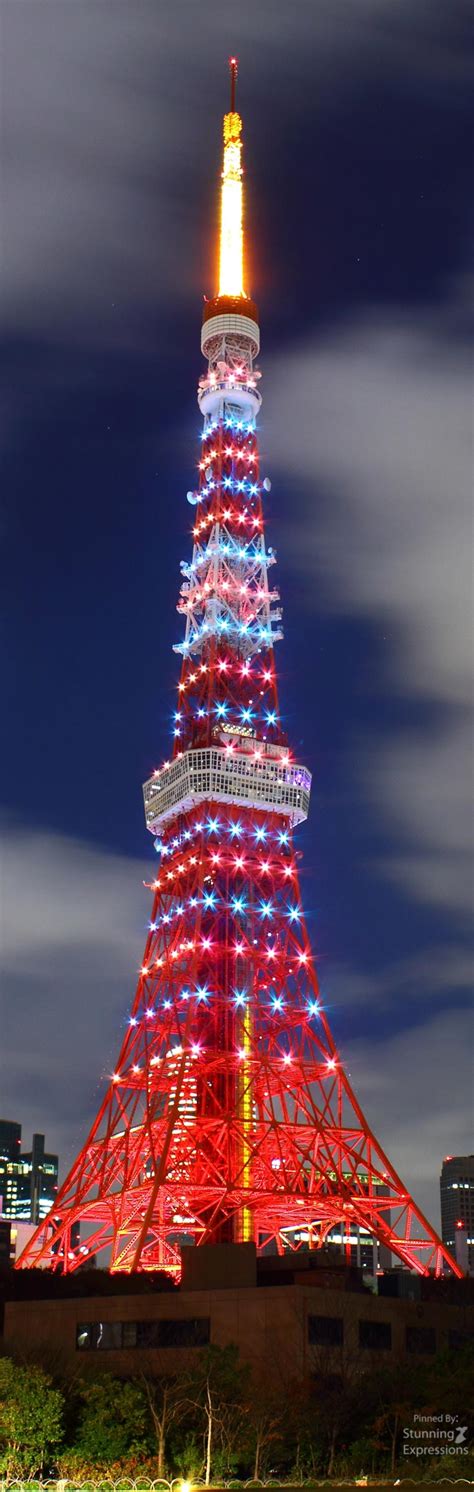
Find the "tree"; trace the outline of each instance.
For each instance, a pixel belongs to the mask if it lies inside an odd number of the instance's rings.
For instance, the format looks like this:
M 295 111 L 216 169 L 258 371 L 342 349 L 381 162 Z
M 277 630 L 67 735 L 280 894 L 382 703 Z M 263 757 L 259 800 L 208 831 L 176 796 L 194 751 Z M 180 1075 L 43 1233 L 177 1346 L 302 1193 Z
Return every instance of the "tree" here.
M 94 1465 L 106 1462 L 115 1462 L 128 1455 L 146 1454 L 150 1447 L 148 1406 L 143 1387 L 134 1381 L 123 1381 L 115 1379 L 109 1374 L 105 1374 L 99 1379 L 80 1385 L 80 1400 L 81 1406 L 74 1448 L 78 1455 Z
M 410 1400 L 403 1394 L 392 1397 L 391 1404 L 380 1413 L 375 1420 L 374 1427 L 375 1446 L 383 1449 L 390 1448 L 390 1471 L 392 1475 L 395 1473 L 400 1435 L 403 1425 L 406 1424 L 411 1412 Z
M 281 1399 L 277 1399 L 275 1389 L 265 1383 L 255 1386 L 251 1392 L 249 1411 L 249 1428 L 253 1444 L 253 1480 L 257 1481 L 266 1471 L 269 1454 L 274 1452 L 277 1445 L 281 1444 L 284 1438 Z
M 201 1354 L 190 1374 L 188 1385 L 188 1404 L 199 1417 L 203 1428 L 203 1466 L 205 1485 L 210 1486 L 212 1467 L 221 1475 L 233 1468 L 232 1461 L 243 1438 L 242 1434 L 247 1412 L 247 1400 L 246 1391 L 249 1378 L 249 1368 L 239 1363 L 238 1348 L 230 1344 L 223 1348 L 211 1345 Z
M 146 1370 L 142 1373 L 141 1378 L 156 1438 L 157 1454 L 157 1478 L 164 1478 L 166 1467 L 166 1449 L 167 1439 L 173 1426 L 184 1416 L 187 1406 L 187 1384 L 186 1371 L 179 1374 L 158 1376 L 148 1375 Z
M 351 1354 L 341 1346 L 322 1346 L 313 1348 L 311 1354 L 311 1382 L 310 1393 L 311 1415 L 318 1439 L 325 1448 L 326 1458 L 325 1475 L 331 1478 L 335 1469 L 336 1455 L 342 1438 L 350 1439 L 357 1422 L 358 1390 L 360 1367 L 357 1353 Z
M 60 1447 L 63 1431 L 62 1426 L 64 1401 L 60 1391 L 53 1388 L 51 1378 L 37 1366 L 19 1367 L 8 1358 L 2 1358 L 0 1362 L 0 1468 L 7 1477 L 30 1477 L 43 1473 L 47 1459 Z
M 425 1395 L 425 1365 L 415 1361 L 406 1363 L 380 1366 L 377 1374 L 374 1378 L 376 1412 L 373 1427 L 374 1442 L 376 1447 L 389 1452 L 389 1467 L 391 1474 L 395 1473 L 403 1427 L 410 1419 L 414 1406 L 423 1403 Z
M 436 1411 L 458 1413 L 462 1405 L 462 1413 L 472 1422 L 474 1414 L 474 1343 L 466 1338 L 466 1342 L 455 1349 L 448 1349 L 426 1361 L 425 1370 L 425 1402 Z

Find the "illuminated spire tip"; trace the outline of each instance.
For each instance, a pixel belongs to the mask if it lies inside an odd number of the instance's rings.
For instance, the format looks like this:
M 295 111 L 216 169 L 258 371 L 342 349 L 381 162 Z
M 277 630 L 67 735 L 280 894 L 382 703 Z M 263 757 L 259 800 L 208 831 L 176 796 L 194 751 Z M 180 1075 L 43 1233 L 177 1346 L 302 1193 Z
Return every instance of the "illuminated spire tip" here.
M 221 202 L 219 277 L 219 296 L 244 296 L 243 275 L 243 199 L 241 158 L 242 146 L 242 121 L 235 109 L 235 97 L 238 66 L 237 57 L 230 57 L 229 62 L 231 87 L 230 110 L 224 117 L 223 125 L 224 143 Z
M 238 59 L 234 56 L 229 58 L 229 64 L 231 84 L 230 107 L 231 113 L 235 113 L 236 80 L 237 82 L 238 68 Z

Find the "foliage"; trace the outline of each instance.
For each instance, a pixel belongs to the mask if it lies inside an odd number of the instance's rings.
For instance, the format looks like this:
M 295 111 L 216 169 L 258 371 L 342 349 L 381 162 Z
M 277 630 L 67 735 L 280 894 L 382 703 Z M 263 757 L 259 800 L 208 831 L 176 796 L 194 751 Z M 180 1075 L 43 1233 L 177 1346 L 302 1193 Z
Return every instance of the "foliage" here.
M 240 1360 L 236 1346 L 213 1347 L 183 1355 L 181 1371 L 170 1374 L 168 1363 L 157 1354 L 142 1359 L 137 1377 L 122 1381 L 108 1374 L 56 1384 L 37 1364 L 18 1366 L 8 1358 L 0 1358 L 0 1472 L 7 1480 L 58 1475 L 80 1488 L 89 1483 L 169 1479 L 211 1482 L 272 1478 L 296 1485 L 330 1476 L 349 1480 L 364 1475 L 434 1482 L 452 1473 L 474 1480 L 474 1451 L 455 1462 L 444 1457 L 407 1460 L 403 1455 L 403 1428 L 413 1423 L 413 1414 L 461 1414 L 465 1423 L 472 1422 L 474 1391 L 474 1354 L 471 1348 L 391 1365 L 379 1362 L 363 1374 L 357 1361 L 333 1349 L 312 1354 L 305 1380 L 285 1376 L 286 1363 L 273 1360 L 271 1373 L 261 1369 L 254 1374 Z
M 239 1361 L 238 1350 L 232 1343 L 223 1348 L 213 1345 L 209 1346 L 190 1367 L 187 1388 L 187 1402 L 192 1417 L 191 1436 L 201 1435 L 202 1450 L 201 1469 L 207 1487 L 210 1483 L 212 1472 L 220 1478 L 234 1475 L 238 1464 L 240 1446 L 244 1437 L 248 1405 L 249 1368 Z
M 271 1381 L 264 1380 L 259 1386 L 258 1393 L 254 1392 L 254 1386 L 250 1384 L 249 1407 L 247 1422 L 247 1444 L 253 1455 L 252 1477 L 255 1482 L 267 1475 L 269 1468 L 284 1447 L 285 1441 L 285 1427 L 282 1411 L 282 1397 L 278 1387 Z M 290 1425 L 286 1426 L 286 1438 L 288 1439 Z
M 18 1367 L 8 1358 L 1 1358 L 0 1363 L 0 1469 L 7 1478 L 18 1477 L 30 1477 L 44 1472 L 50 1457 L 59 1446 L 62 1439 L 63 1397 L 60 1391 L 52 1387 L 52 1380 L 41 1368 L 34 1366 Z
M 127 1456 L 146 1455 L 150 1448 L 150 1431 L 148 1407 L 143 1387 L 139 1382 L 114 1379 L 110 1374 L 103 1374 L 101 1378 L 81 1385 L 80 1390 L 81 1407 L 74 1449 L 84 1462 L 96 1465 L 118 1461 Z
M 188 1378 L 185 1370 L 178 1374 L 160 1373 L 158 1362 L 154 1374 L 152 1368 L 148 1373 L 144 1371 L 141 1376 L 141 1380 L 146 1398 L 156 1443 L 157 1464 L 156 1473 L 158 1477 L 164 1477 L 166 1473 L 166 1449 L 172 1427 L 183 1419 L 187 1408 L 187 1396 Z M 181 1454 L 181 1467 L 183 1462 Z
M 312 1373 L 308 1391 L 308 1406 L 310 1421 L 313 1428 L 313 1446 L 316 1440 L 321 1471 L 330 1478 L 335 1472 L 338 1454 L 341 1444 L 345 1445 L 360 1434 L 361 1405 L 360 1398 L 360 1369 L 357 1354 L 352 1356 L 341 1347 L 323 1347 L 313 1350 L 311 1360 Z

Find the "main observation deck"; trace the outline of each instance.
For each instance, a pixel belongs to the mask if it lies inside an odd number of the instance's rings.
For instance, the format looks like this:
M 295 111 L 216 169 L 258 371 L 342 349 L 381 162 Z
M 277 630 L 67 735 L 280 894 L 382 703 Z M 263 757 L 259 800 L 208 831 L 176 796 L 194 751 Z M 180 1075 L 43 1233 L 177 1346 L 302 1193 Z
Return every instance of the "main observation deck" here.
M 190 749 L 159 769 L 143 787 L 146 826 L 154 835 L 179 813 L 184 813 L 206 800 L 244 807 L 251 807 L 281 815 L 294 827 L 308 817 L 312 775 L 306 768 L 291 761 L 287 748 L 252 738 L 230 738 L 226 744 Z

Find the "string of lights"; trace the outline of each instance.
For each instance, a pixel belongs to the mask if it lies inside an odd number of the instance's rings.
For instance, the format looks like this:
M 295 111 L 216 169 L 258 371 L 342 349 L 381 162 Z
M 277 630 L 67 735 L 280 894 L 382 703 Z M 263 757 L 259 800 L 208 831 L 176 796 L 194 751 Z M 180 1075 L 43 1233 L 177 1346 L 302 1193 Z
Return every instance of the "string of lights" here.
M 107 1077 L 104 1098 L 89 1135 L 45 1220 L 24 1252 L 19 1265 L 75 1270 L 86 1258 L 105 1257 L 111 1270 L 162 1269 L 179 1278 L 182 1243 L 254 1242 L 258 1250 L 280 1252 L 341 1241 L 349 1260 L 355 1230 L 371 1236 L 410 1268 L 423 1273 L 457 1267 L 408 1194 L 363 1117 L 333 1037 L 317 977 L 316 961 L 303 909 L 294 834 L 310 813 L 311 773 L 292 755 L 280 713 L 274 649 L 282 634 L 279 591 L 268 579 L 277 556 L 265 537 L 265 507 L 272 483 L 260 474 L 258 443 L 260 338 L 257 308 L 246 292 L 241 118 L 235 109 L 235 59 L 231 107 L 224 120 L 218 295 L 204 305 L 201 347 L 208 366 L 197 390 L 203 423 L 196 486 L 186 494 L 194 513 L 191 557 L 182 560 L 178 611 L 185 629 L 174 650 L 182 656 L 170 757 L 154 770 L 144 787 L 145 816 L 159 860 L 149 887 L 153 900 L 136 991 L 114 1072 Z M 72 1228 L 81 1224 L 81 1250 L 72 1247 Z

